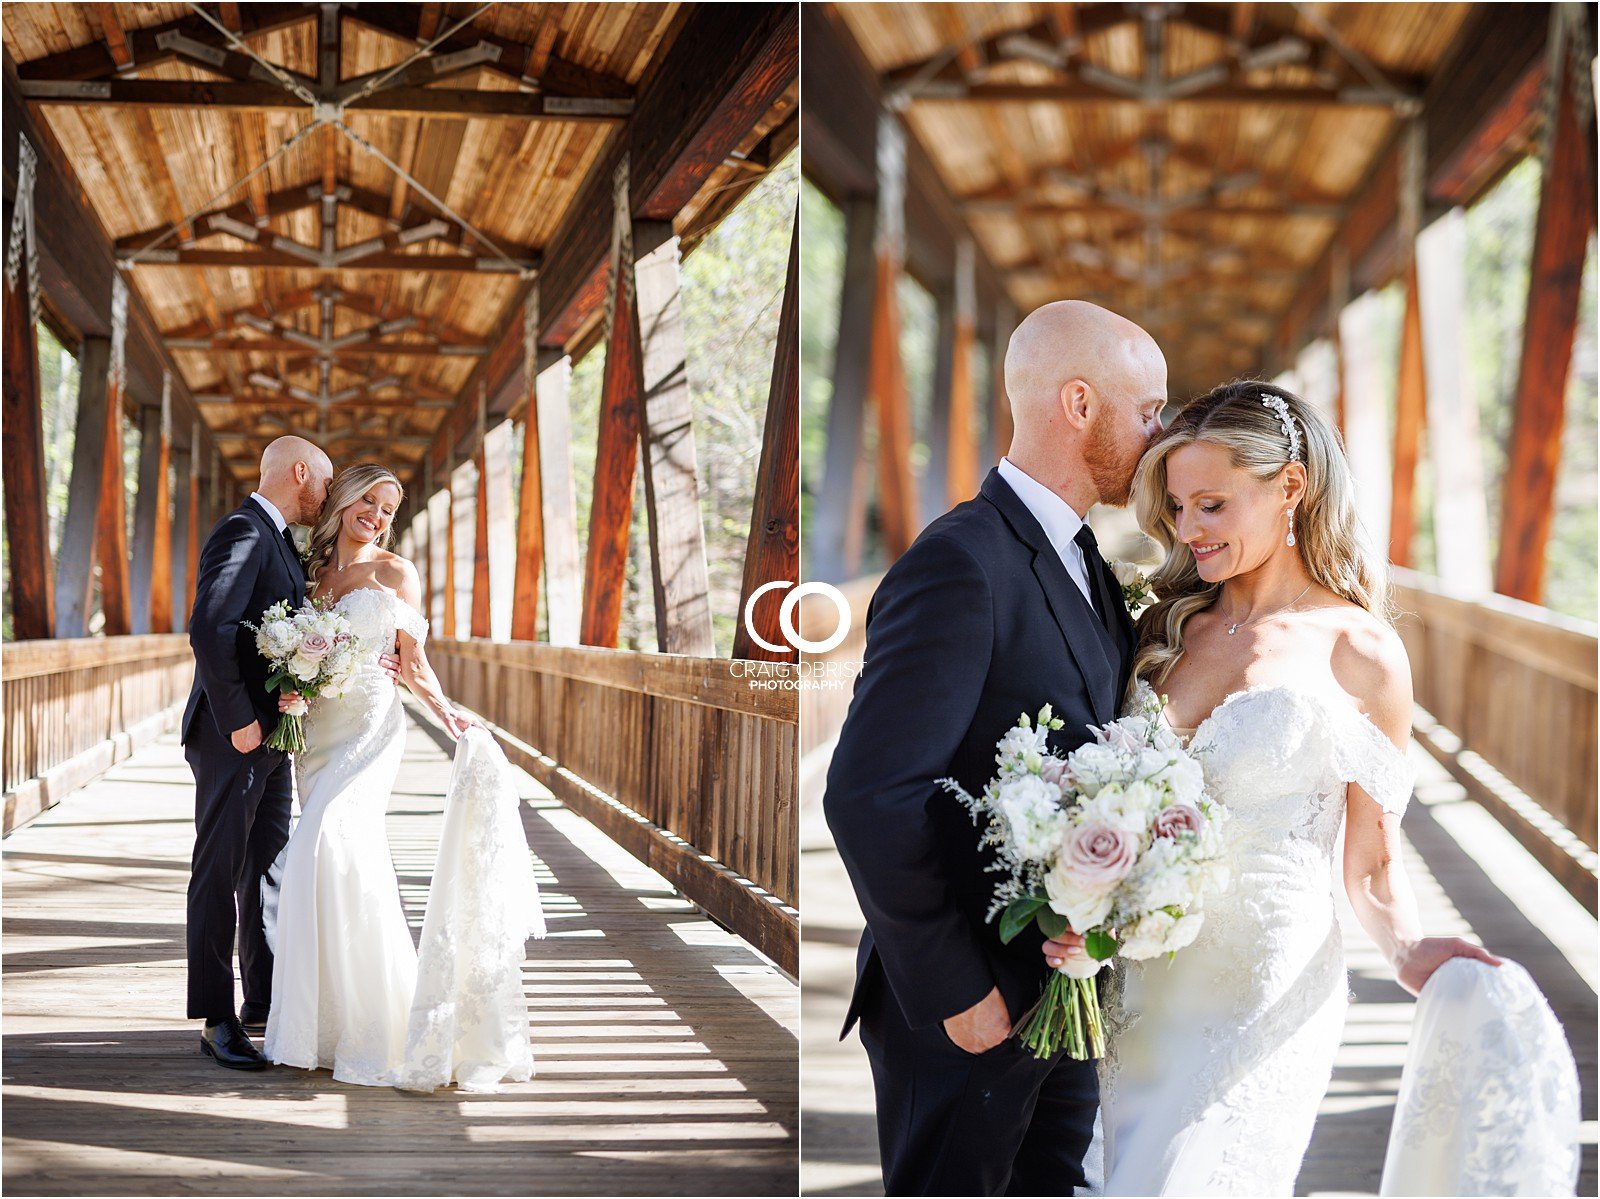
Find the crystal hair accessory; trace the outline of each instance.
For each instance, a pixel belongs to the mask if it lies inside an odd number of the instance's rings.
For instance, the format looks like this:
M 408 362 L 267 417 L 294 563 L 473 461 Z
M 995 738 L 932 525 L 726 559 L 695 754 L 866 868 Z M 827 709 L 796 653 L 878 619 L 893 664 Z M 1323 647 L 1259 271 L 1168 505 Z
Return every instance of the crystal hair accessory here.
M 1289 461 L 1301 461 L 1301 443 L 1299 431 L 1290 413 L 1287 402 L 1282 396 L 1269 392 L 1262 392 L 1261 404 L 1275 413 L 1280 421 L 1290 446 Z

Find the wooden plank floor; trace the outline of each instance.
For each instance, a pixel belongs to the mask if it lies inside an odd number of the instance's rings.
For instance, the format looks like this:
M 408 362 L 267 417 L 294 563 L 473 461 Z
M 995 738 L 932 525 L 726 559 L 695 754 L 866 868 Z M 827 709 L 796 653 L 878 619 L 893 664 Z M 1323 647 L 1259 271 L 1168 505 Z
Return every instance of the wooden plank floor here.
M 1584 1126 L 1579 1195 L 1596 1194 L 1596 922 L 1481 808 L 1470 801 L 1438 764 L 1413 745 L 1420 776 L 1416 799 L 1405 817 L 1408 868 L 1429 933 L 1479 936 L 1488 947 L 1522 963 L 1541 987 L 1564 1027 L 1579 1066 Z M 870 1075 L 856 1035 L 841 1043 L 837 1035 L 851 986 L 861 915 L 820 813 L 822 767 L 808 759 L 802 797 L 802 882 L 805 907 L 802 935 L 804 1097 L 802 1117 L 801 1193 L 809 1195 L 882 1195 Z M 1334 1074 L 1296 1189 L 1302 1195 L 1377 1194 L 1413 1010 L 1412 1000 L 1391 980 L 1383 960 L 1341 903 L 1354 998 Z
M 3 1181 L 8 1194 L 33 1194 L 794 1194 L 797 1183 L 797 987 L 753 951 L 676 896 L 665 882 L 522 774 L 525 823 L 535 855 L 551 936 L 530 943 L 525 975 L 536 1059 L 535 1078 L 496 1095 L 414 1094 L 334 1083 L 328 1072 L 275 1068 L 255 1074 L 221 1070 L 199 1054 L 197 1023 L 184 1020 L 184 901 L 193 836 L 191 779 L 174 736 L 166 736 L 9 838 L 4 844 Z M 391 844 L 414 934 L 420 928 L 449 767 L 441 733 L 412 719 L 404 767 L 388 813 Z

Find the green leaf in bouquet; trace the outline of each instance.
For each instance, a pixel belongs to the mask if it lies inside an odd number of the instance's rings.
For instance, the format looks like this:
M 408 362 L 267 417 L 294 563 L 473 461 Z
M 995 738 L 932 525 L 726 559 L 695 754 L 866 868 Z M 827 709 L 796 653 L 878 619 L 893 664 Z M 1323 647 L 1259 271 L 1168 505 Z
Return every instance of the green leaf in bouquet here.
M 1048 902 L 1044 897 L 1033 895 L 1025 895 L 1013 901 L 1001 914 L 999 933 L 1002 943 L 1008 943 L 1023 931 L 1034 916 Z
M 1037 912 L 1035 919 L 1040 929 L 1048 939 L 1055 940 L 1068 930 L 1068 922 L 1066 917 L 1046 907 Z
M 266 681 L 265 685 L 267 690 L 271 691 L 279 689 L 283 683 L 290 680 L 291 676 L 287 671 L 278 671 L 269 677 Z
M 1085 939 L 1085 950 L 1092 959 L 1099 961 L 1109 959 L 1115 955 L 1117 948 L 1116 940 L 1108 933 L 1098 929 L 1090 932 Z

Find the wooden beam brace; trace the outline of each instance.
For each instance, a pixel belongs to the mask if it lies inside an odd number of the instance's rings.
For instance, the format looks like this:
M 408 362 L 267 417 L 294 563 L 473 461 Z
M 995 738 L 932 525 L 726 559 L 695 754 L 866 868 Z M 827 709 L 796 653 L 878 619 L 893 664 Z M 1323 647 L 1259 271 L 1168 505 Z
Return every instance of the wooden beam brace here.
M 782 635 L 779 618 L 781 600 L 775 595 L 746 614 L 757 589 L 770 582 L 799 579 L 799 272 L 798 255 L 799 225 L 797 212 L 779 321 L 749 533 L 744 562 L 732 657 L 771 661 L 798 661 L 798 652 Z M 779 650 L 763 647 L 752 637 L 752 624 L 762 639 Z

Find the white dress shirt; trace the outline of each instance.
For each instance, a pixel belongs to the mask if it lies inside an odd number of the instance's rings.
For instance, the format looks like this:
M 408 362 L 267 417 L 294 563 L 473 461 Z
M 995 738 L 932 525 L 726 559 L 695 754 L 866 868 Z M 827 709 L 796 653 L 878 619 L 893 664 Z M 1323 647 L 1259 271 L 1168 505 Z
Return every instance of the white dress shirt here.
M 257 491 L 253 491 L 249 496 L 263 507 L 276 527 L 281 537 L 287 526 L 287 522 L 277 507 L 269 500 Z
M 1074 540 L 1085 521 L 1056 493 L 1027 474 L 1007 457 L 1003 457 L 998 466 L 999 473 L 1037 520 L 1068 573 L 1092 609 L 1094 605 L 1087 568 L 1081 547 Z

